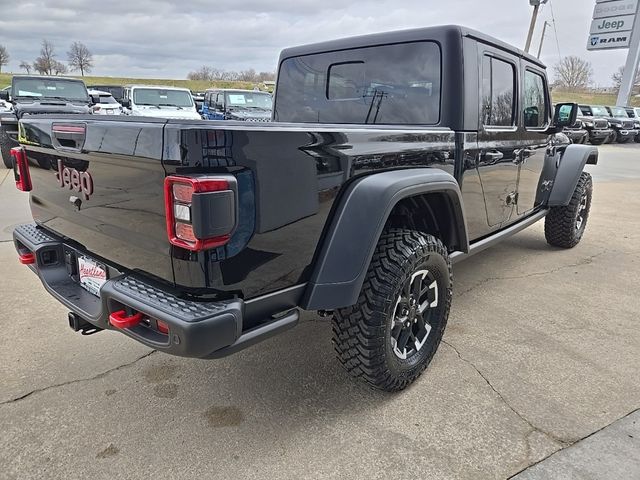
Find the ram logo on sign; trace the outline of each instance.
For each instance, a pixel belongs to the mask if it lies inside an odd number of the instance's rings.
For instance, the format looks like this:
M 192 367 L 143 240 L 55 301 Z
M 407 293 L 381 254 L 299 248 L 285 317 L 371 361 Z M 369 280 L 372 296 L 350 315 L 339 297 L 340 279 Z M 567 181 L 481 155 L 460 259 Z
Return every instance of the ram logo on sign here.
M 588 50 L 597 50 L 629 47 L 631 32 L 625 33 L 613 33 L 598 35 L 590 35 L 587 47 Z

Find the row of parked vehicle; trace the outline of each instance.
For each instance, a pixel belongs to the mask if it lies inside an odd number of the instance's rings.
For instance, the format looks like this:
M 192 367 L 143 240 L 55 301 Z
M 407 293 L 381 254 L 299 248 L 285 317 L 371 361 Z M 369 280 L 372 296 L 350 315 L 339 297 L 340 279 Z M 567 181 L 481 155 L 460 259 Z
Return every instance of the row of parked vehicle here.
M 225 89 L 209 89 L 203 92 L 193 92 L 185 88 L 166 86 L 138 85 L 93 85 L 88 87 L 87 94 L 83 95 L 77 85 L 83 83 L 81 80 L 56 77 L 30 76 L 17 76 L 17 90 L 13 90 L 12 85 L 5 87 L 0 95 L 0 112 L 12 110 L 15 102 L 25 100 L 43 107 L 43 100 L 70 101 L 74 102 L 83 100 L 90 103 L 89 113 L 103 115 L 130 115 L 165 118 L 222 120 L 269 121 L 271 116 L 272 98 L 270 93 L 257 90 Z
M 175 87 L 140 85 L 119 86 L 115 85 L 97 85 L 88 91 L 93 103 L 92 110 L 94 114 L 115 115 L 124 114 L 140 116 L 179 119 L 232 120 L 247 121 L 271 121 L 272 97 L 269 93 L 256 90 L 226 89 L 209 89 L 203 92 L 193 92 L 184 88 Z
M 617 143 L 640 142 L 640 107 L 631 107 L 588 105 L 579 105 L 579 115 L 574 125 L 564 131 L 574 143 L 590 143 L 594 145 L 617 142 Z
M 196 94 L 185 88 L 166 86 L 136 85 L 93 85 L 88 89 L 80 79 L 34 75 L 19 75 L 13 77 L 11 85 L 0 90 L 0 154 L 6 167 L 12 168 L 9 150 L 18 144 L 18 121 L 26 115 L 49 114 L 133 115 L 137 116 L 189 120 L 201 120 L 271 121 L 272 97 L 270 93 L 255 90 L 225 89 L 211 89 Z

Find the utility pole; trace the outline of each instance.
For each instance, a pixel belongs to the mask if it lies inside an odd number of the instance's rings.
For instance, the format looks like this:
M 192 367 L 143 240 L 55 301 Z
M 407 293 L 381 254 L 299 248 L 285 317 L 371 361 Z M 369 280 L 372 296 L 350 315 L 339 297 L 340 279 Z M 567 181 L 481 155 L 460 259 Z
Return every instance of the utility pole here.
M 541 4 L 547 3 L 548 0 L 529 0 L 530 5 L 534 7 L 532 15 L 528 33 L 524 50 L 527 54 L 530 48 L 533 34 L 539 10 Z
M 640 21 L 637 17 L 637 11 L 636 13 L 636 17 L 631 34 L 628 53 L 618 94 L 616 105 L 621 106 L 625 106 L 629 104 L 629 99 L 634 87 L 636 75 L 640 58 Z
M 543 27 L 543 29 L 541 37 L 538 51 L 537 56 L 538 60 L 540 57 L 542 48 L 545 36 L 546 28 L 549 24 L 550 25 L 547 21 L 545 21 Z

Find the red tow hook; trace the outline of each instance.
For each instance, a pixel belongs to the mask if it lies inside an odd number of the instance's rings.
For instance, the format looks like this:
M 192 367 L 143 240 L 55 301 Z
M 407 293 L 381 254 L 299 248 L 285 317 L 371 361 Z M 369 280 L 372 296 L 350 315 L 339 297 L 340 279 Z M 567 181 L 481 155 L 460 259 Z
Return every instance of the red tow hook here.
M 34 264 L 36 259 L 35 258 L 35 254 L 30 252 L 29 253 L 19 254 L 19 260 L 21 264 L 27 265 Z
M 110 314 L 109 318 L 110 324 L 119 329 L 131 328 L 137 325 L 142 321 L 143 317 L 142 313 L 136 313 L 127 317 L 125 310 L 120 310 L 114 312 Z

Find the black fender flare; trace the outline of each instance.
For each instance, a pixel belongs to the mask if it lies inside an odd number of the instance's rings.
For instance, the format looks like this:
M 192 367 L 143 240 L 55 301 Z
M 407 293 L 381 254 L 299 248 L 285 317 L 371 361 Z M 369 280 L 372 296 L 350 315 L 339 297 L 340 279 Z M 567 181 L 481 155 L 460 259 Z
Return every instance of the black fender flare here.
M 447 247 L 451 250 L 468 251 L 469 247 L 461 193 L 458 183 L 452 175 L 440 169 L 424 168 L 413 168 L 371 174 L 353 181 L 340 198 L 315 259 L 312 272 L 300 307 L 310 310 L 330 310 L 356 304 L 367 271 L 376 246 L 391 212 L 400 200 L 413 196 L 431 193 L 443 193 L 447 199 L 454 216 L 454 240 Z
M 598 149 L 594 146 L 574 144 L 567 146 L 559 161 L 552 188 L 549 194 L 547 205 L 551 207 L 568 205 L 578 182 L 580 176 L 586 164 L 597 164 L 598 160 Z

